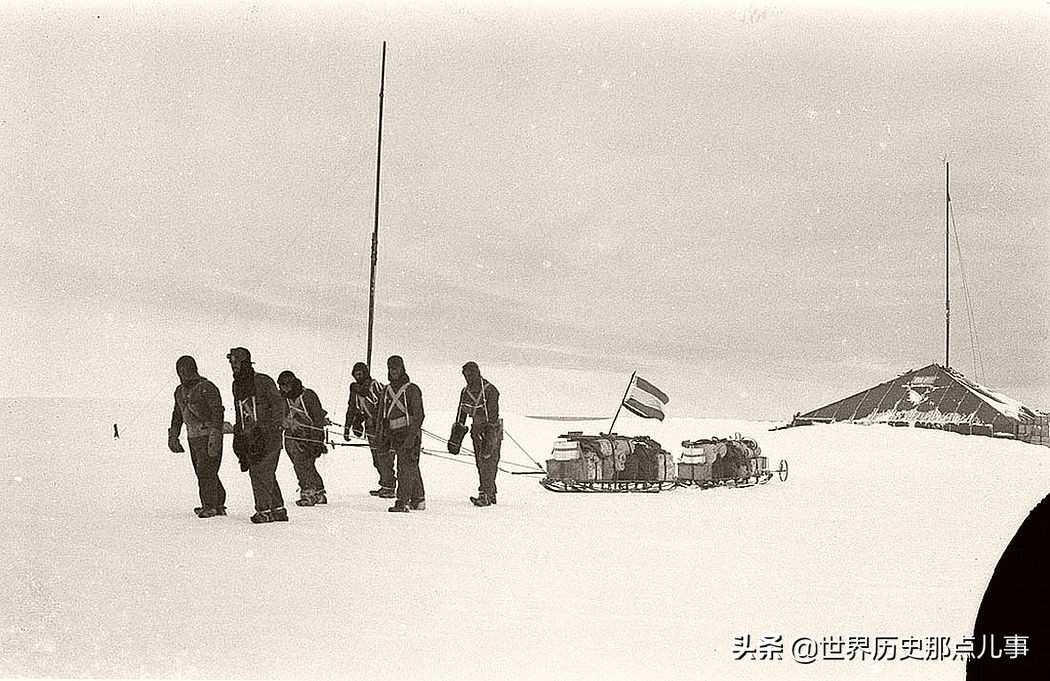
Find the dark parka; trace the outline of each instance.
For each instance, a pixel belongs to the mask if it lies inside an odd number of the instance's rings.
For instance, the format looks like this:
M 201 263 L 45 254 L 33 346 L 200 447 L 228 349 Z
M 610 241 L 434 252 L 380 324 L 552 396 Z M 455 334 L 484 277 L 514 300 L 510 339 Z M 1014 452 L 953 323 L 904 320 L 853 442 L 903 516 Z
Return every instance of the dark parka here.
M 381 382 L 371 377 L 367 365 L 359 362 L 353 368 L 354 373 L 362 373 L 364 378 L 362 382 L 355 381 L 351 383 L 345 422 L 345 434 L 347 440 L 351 431 L 371 438 L 377 434 L 380 406 L 385 388 Z
M 224 410 L 218 388 L 209 380 L 199 376 L 195 362 L 192 357 L 184 356 L 177 361 L 176 368 L 181 381 L 174 391 L 174 404 L 169 431 L 169 439 L 178 438 L 184 423 L 188 438 L 207 437 L 216 432 L 221 438 L 222 433 Z
M 235 378 L 233 382 L 234 407 L 236 411 L 233 447 L 235 453 L 242 462 L 249 462 L 275 449 L 280 451 L 282 442 L 282 426 L 286 410 L 285 398 L 281 396 L 273 379 L 266 374 L 258 373 L 248 366 L 243 377 Z
M 278 379 L 284 382 L 286 374 L 292 385 L 291 390 L 282 395 L 285 399 L 285 420 L 284 424 L 287 435 L 303 440 L 308 440 L 315 445 L 313 449 L 318 454 L 327 451 L 324 428 L 327 423 L 327 412 L 323 408 L 315 391 L 303 387 L 302 382 L 290 372 L 282 372 Z

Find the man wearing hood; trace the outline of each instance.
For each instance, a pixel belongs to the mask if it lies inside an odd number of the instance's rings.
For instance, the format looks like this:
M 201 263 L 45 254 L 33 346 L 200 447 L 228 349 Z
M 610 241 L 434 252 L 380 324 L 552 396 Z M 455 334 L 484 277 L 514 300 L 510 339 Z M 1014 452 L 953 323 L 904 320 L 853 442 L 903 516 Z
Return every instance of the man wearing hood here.
M 181 356 L 176 363 L 176 371 L 180 381 L 174 392 L 174 405 L 168 435 L 168 448 L 175 453 L 184 452 L 178 437 L 185 423 L 191 460 L 197 478 L 201 506 L 193 509 L 199 518 L 209 518 L 226 514 L 225 502 L 226 492 L 218 476 L 221 463 L 223 436 L 223 406 L 218 388 L 210 381 L 200 376 L 194 358 L 190 356 Z
M 279 374 L 277 384 L 280 393 L 286 402 L 284 425 L 284 448 L 292 462 L 299 484 L 301 498 L 295 502 L 300 506 L 312 506 L 327 503 L 323 481 L 316 467 L 316 459 L 327 450 L 325 443 L 325 426 L 328 422 L 327 415 L 314 391 L 304 387 L 301 381 L 293 372 L 286 370 Z
M 385 389 L 381 406 L 380 435 L 383 445 L 396 459 L 397 476 L 396 501 L 388 510 L 392 512 L 405 512 L 425 509 L 425 493 L 419 467 L 422 427 L 424 412 L 421 391 L 410 379 L 405 370 L 403 359 L 395 354 L 387 361 L 389 385 Z
M 256 513 L 250 518 L 254 524 L 289 520 L 275 473 L 282 445 L 281 429 L 284 413 L 285 403 L 271 377 L 254 371 L 250 352 L 243 347 L 232 348 L 227 356 L 233 375 L 233 393 L 236 409 L 233 448 L 241 464 L 241 470 L 249 472 L 254 497 Z
M 373 464 L 379 475 L 379 488 L 368 492 L 372 495 L 382 498 L 395 498 L 397 480 L 394 468 L 394 456 L 380 442 L 378 435 L 380 402 L 385 388 L 381 382 L 371 377 L 368 366 L 362 362 L 358 362 L 354 365 L 352 373 L 354 380 L 350 387 L 348 404 L 343 435 L 344 440 L 349 440 L 352 432 L 358 437 L 365 437 L 371 450 Z
M 499 392 L 496 387 L 483 378 L 477 363 L 470 361 L 463 365 L 462 370 L 466 385 L 461 391 L 459 409 L 456 423 L 463 428 L 468 417 L 472 418 L 471 437 L 479 478 L 479 493 L 477 497 L 470 497 L 470 501 L 476 506 L 483 507 L 496 504 L 496 478 L 500 456 L 500 450 L 503 432 L 502 420 L 499 416 Z

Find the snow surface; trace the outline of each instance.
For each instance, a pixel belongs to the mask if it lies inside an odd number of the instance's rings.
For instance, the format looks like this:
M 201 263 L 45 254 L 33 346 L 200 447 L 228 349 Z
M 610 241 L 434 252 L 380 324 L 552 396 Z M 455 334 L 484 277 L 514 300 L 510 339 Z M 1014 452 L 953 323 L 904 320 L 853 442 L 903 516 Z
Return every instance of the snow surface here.
M 757 438 L 773 468 L 782 457 L 790 463 L 790 479 L 748 489 L 678 490 L 656 494 L 568 495 L 544 491 L 533 476 L 500 475 L 499 506 L 477 510 L 466 500 L 477 484 L 473 466 L 426 456 L 422 464 L 429 509 L 411 514 L 387 514 L 388 502 L 366 495 L 376 478 L 365 450 L 342 447 L 320 460 L 331 503 L 326 508 L 290 508 L 290 523 L 252 526 L 250 485 L 228 450 L 221 469 L 231 516 L 200 521 L 190 511 L 198 502 L 188 454 L 173 455 L 164 447 L 169 404 L 30 399 L 0 401 L 0 480 L 5 510 L 0 536 L 4 557 L 0 595 L 0 676 L 82 677 L 445 679 L 609 679 L 662 678 L 753 679 L 963 679 L 961 662 L 791 662 L 734 661 L 733 636 L 945 636 L 968 636 L 988 578 L 1015 529 L 1048 490 L 1047 449 L 1034 445 L 927 430 L 840 424 L 766 432 L 771 424 L 674 418 L 662 423 L 621 415 L 617 432 L 652 435 L 677 456 L 680 440 L 739 432 Z M 569 424 L 506 416 L 507 431 L 542 461 Z M 297 489 L 289 461 L 282 455 L 278 476 L 289 504 Z M 425 428 L 444 434 L 451 418 L 431 412 Z M 503 458 L 527 463 L 526 457 L 507 439 Z M 121 424 L 121 440 L 111 439 L 113 420 Z

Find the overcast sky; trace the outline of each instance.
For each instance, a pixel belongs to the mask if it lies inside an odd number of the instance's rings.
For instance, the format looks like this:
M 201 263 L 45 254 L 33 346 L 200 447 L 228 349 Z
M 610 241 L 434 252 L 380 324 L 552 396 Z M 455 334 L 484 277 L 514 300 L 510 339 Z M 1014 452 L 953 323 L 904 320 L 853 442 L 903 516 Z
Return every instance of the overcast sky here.
M 606 413 L 634 369 L 669 393 L 677 414 L 782 417 L 823 404 L 944 357 L 944 163 L 951 160 L 951 194 L 983 363 L 975 372 L 959 262 L 953 249 L 952 366 L 1037 408 L 1049 408 L 1050 184 L 1050 5 L 1036 2 L 982 7 L 741 3 L 632 5 L 335 4 L 107 5 L 53 8 L 0 2 L 0 300 L 2 307 L 0 395 L 111 392 L 146 398 L 170 392 L 176 356 L 191 351 L 222 388 L 228 388 L 227 348 L 246 344 L 265 371 L 293 368 L 339 397 L 365 347 L 381 40 L 387 40 L 375 365 L 397 351 L 441 392 L 459 389 L 458 365 L 472 358 L 496 381 L 515 386 L 519 411 Z

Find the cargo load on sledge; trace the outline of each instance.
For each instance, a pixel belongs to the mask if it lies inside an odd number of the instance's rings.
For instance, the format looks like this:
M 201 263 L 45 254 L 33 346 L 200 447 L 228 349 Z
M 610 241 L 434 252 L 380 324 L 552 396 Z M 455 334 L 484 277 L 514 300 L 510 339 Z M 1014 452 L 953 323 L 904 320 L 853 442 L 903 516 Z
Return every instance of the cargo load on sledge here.
M 561 436 L 555 441 L 550 458 L 547 462 L 547 476 L 539 482 L 548 490 L 562 492 L 630 492 L 634 491 L 655 492 L 675 487 L 675 473 L 674 457 L 657 442 L 646 436 L 631 437 L 614 434 L 586 435 L 579 431 L 571 431 Z
M 761 449 L 755 440 L 735 434 L 732 438 L 721 438 L 715 437 L 681 442 L 682 450 L 676 477 L 678 485 L 705 488 L 719 486 L 731 486 L 740 487 L 767 483 L 776 472 L 782 482 L 787 480 L 788 466 L 786 460 L 781 460 L 777 471 L 769 471 L 767 456 L 762 456 Z

